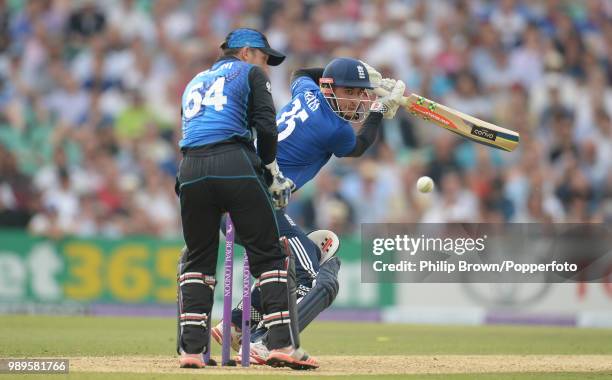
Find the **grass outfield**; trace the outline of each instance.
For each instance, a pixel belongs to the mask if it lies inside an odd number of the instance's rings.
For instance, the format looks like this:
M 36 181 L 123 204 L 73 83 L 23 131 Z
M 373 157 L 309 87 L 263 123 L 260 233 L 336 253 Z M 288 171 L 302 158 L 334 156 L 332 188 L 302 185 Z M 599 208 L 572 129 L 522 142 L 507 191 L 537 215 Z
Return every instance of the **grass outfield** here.
M 312 355 L 328 359 L 329 364 L 341 357 L 368 358 L 372 363 L 365 363 L 365 373 L 345 373 L 344 369 L 322 368 L 308 375 L 332 379 L 337 378 L 350 379 L 372 378 L 373 373 L 377 378 L 392 379 L 398 378 L 435 380 L 440 379 L 585 379 L 612 378 L 612 330 L 567 328 L 500 326 L 468 327 L 395 325 L 391 324 L 316 322 L 302 335 L 303 345 Z M 159 358 L 160 366 L 175 369 L 175 320 L 170 318 L 57 317 L 43 316 L 0 316 L 0 357 L 28 357 L 32 358 L 63 357 L 77 358 L 96 357 L 125 358 L 129 362 L 132 356 L 142 360 Z M 515 373 L 467 373 L 445 374 L 455 372 L 454 365 L 445 365 L 447 359 L 465 358 L 462 366 L 471 368 L 470 356 L 508 355 L 509 360 L 518 360 L 525 355 L 543 355 L 542 363 L 553 361 L 550 372 L 536 366 L 533 372 L 528 366 Z M 181 373 L 181 379 L 201 378 L 204 373 L 209 377 L 230 379 L 280 379 L 296 372 L 264 372 L 260 369 L 216 369 L 208 368 L 195 373 L 189 372 Z M 385 373 L 377 373 L 376 363 L 388 361 L 387 355 L 395 355 L 408 365 L 415 362 L 440 364 L 433 374 L 416 374 L 390 375 L 388 366 Z M 176 373 L 102 373 L 73 371 L 69 376 L 56 375 L 52 378 L 89 379 L 168 379 L 177 377 Z M 611 366 L 586 365 L 586 372 L 575 373 L 564 371 L 562 366 L 578 358 L 598 358 L 601 354 L 606 361 L 610 357 Z M 492 367 L 482 366 L 473 372 L 487 372 Z M 567 355 L 568 360 L 554 359 L 554 355 Z M 213 355 L 218 356 L 218 346 L 214 345 Z M 91 367 L 86 366 L 78 371 L 90 371 Z M 112 371 L 122 371 L 122 368 L 108 368 Z M 559 361 L 559 369 L 554 366 Z
M 612 354 L 612 329 L 591 329 L 544 327 L 502 326 L 429 326 L 397 324 L 316 322 L 302 334 L 302 345 L 314 355 L 392 355 L 507 354 Z M 80 356 L 131 355 L 175 355 L 176 321 L 170 318 L 80 317 L 23 316 L 0 316 L 0 352 L 3 357 Z

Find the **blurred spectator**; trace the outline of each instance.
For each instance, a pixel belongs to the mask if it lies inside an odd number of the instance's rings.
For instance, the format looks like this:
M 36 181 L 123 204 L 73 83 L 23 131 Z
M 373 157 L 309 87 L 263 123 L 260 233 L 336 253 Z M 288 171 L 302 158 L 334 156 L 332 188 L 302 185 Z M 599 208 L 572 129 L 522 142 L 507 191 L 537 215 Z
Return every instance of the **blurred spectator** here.
M 329 170 L 323 169 L 316 178 L 316 188 L 315 193 L 310 202 L 306 206 L 304 212 L 305 217 L 304 225 L 314 229 L 328 229 L 342 233 L 351 233 L 354 226 L 355 218 L 354 211 L 347 199 L 340 193 L 338 180 Z
M 54 210 L 57 214 L 57 226 L 62 233 L 67 234 L 71 234 L 75 231 L 78 220 L 77 216 L 80 208 L 78 195 L 73 190 L 71 186 L 70 176 L 66 168 L 60 167 L 58 171 L 58 182 L 56 186 L 46 188 L 42 194 L 43 207 L 50 210 Z
M 350 174 L 346 177 L 341 185 L 341 194 L 354 206 L 357 220 L 362 221 L 366 220 L 372 223 L 379 223 L 384 221 L 393 214 L 398 201 L 401 196 L 399 178 L 399 174 L 391 167 L 381 165 L 369 158 L 362 158 L 358 165 L 358 172 Z
M 60 87 L 53 91 L 46 100 L 46 105 L 49 111 L 54 115 L 59 123 L 68 127 L 79 127 L 84 121 L 90 106 L 90 94 L 86 91 L 80 88 L 78 82 L 68 72 L 63 72 L 63 77 L 59 83 Z
M 17 161 L 14 155 L 0 144 L 0 226 L 11 227 L 25 227 L 29 221 L 32 213 L 35 199 L 35 195 L 31 184 L 31 180 L 20 172 L 17 165 Z
M 503 181 L 498 177 L 492 181 L 490 190 L 482 197 L 484 210 L 483 213 L 483 218 L 485 222 L 509 222 L 515 214 L 514 205 L 503 193 Z
M 83 195 L 79 200 L 80 208 L 78 218 L 78 223 L 76 223 L 72 232 L 75 235 L 81 237 L 96 237 L 99 233 L 100 229 L 101 217 L 102 217 L 100 207 L 96 200 L 95 196 L 91 195 Z
M 594 192 L 588 180 L 583 172 L 578 169 L 576 160 L 572 158 L 568 162 L 564 175 L 557 187 L 556 194 L 564 206 L 566 211 L 570 213 L 576 212 L 578 206 L 580 209 L 580 213 L 590 213 L 592 204 L 591 203 L 594 199 Z
M 446 172 L 453 171 L 459 171 L 460 167 L 455 156 L 455 146 L 457 139 L 452 135 L 444 133 L 438 133 L 438 138 L 433 143 L 433 159 L 429 164 L 425 172 L 429 176 L 434 180 L 434 183 L 438 183 Z
M 150 161 L 145 167 L 144 178 L 144 186 L 136 191 L 135 200 L 136 204 L 146 215 L 154 227 L 154 233 L 160 236 L 176 236 L 180 232 L 177 227 L 176 220 L 179 218 L 176 197 L 173 186 L 174 184 L 170 177 L 166 176 Z
M 180 0 L 159 0 L 154 3 L 154 9 L 155 15 L 161 24 L 162 29 L 161 32 L 173 42 L 179 43 L 189 36 L 193 31 L 193 19 L 189 12 L 182 6 Z
M 5 52 L 9 46 L 11 41 L 10 40 L 9 28 L 10 24 L 10 15 L 6 0 L 0 0 L 0 54 Z
M 95 1 L 91 0 L 82 0 L 82 5 L 76 8 L 70 15 L 67 24 L 67 32 L 69 39 L 70 39 L 77 43 L 85 43 L 86 39 L 103 31 L 106 25 L 106 16 L 98 7 Z
M 439 194 L 435 194 L 437 199 L 433 201 L 428 210 L 426 210 L 422 218 L 422 222 L 429 223 L 475 222 L 481 221 L 478 214 L 478 201 L 474 194 L 465 187 L 460 176 L 457 172 L 448 172 L 444 174 L 439 183 L 440 187 Z
M 130 94 L 131 105 L 118 115 L 115 125 L 115 132 L 119 141 L 124 142 L 134 140 L 143 136 L 145 132 L 147 124 L 153 121 L 153 115 L 148 108 L 142 96 L 139 91 L 133 89 Z
M 404 223 L 409 223 L 421 220 L 423 212 L 431 203 L 431 198 L 426 194 L 420 193 L 416 187 L 416 183 L 419 177 L 423 175 L 423 166 L 419 159 L 415 158 L 410 164 L 406 165 L 402 168 L 401 181 L 402 198 L 404 203 L 400 209 L 396 211 L 395 216 L 397 217 L 391 222 Z
M 136 0 L 120 0 L 119 4 L 110 8 L 109 21 L 110 26 L 119 30 L 123 40 L 129 41 L 137 38 L 141 38 L 149 43 L 153 43 L 155 38 L 155 26 L 151 18 L 138 3 Z
M 43 206 L 42 209 L 33 216 L 28 225 L 28 232 L 36 236 L 42 236 L 54 239 L 58 239 L 66 235 L 66 231 L 62 229 L 59 223 L 57 210 L 51 206 Z
M 574 138 L 579 141 L 593 132 L 593 128 L 596 122 L 596 114 L 597 110 L 604 110 L 608 115 L 612 115 L 612 91 L 610 84 L 609 74 L 600 67 L 590 67 L 586 77 L 586 81 L 578 88 L 578 104 L 576 104 L 576 128 L 574 132 Z
M 541 80 L 543 73 L 543 58 L 541 54 L 542 50 L 542 37 L 534 25 L 530 25 L 523 33 L 521 46 L 513 50 L 510 56 L 510 66 L 512 67 L 515 80 L 524 86 L 529 88 Z
M 566 114 L 560 113 L 555 115 L 552 125 L 552 141 L 551 148 L 549 152 L 549 160 L 553 163 L 559 159 L 571 155 L 577 155 L 578 151 L 577 145 L 573 137 L 573 131 L 574 125 L 572 116 Z
M 54 150 L 53 157 L 53 162 L 40 168 L 37 172 L 33 179 L 33 183 L 39 191 L 43 191 L 47 189 L 58 187 L 60 184 L 60 170 L 69 171 L 69 166 L 65 151 L 62 147 L 58 147 Z
M 534 189 L 529 193 L 526 205 L 526 209 L 515 217 L 513 221 L 519 223 L 551 223 L 555 221 L 553 217 L 547 208 L 543 196 L 542 191 L 538 189 Z
M 526 15 L 519 11 L 516 0 L 501 0 L 491 14 L 490 19 L 491 23 L 501 35 L 501 41 L 505 46 L 510 47 L 516 43 L 520 37 L 527 24 L 527 19 Z
M 490 66 L 485 69 L 481 74 L 482 85 L 490 92 L 494 93 L 505 88 L 509 88 L 514 82 L 513 70 L 510 64 L 508 53 L 501 47 L 496 47 L 492 52 L 492 57 L 493 61 Z
M 463 71 L 456 74 L 455 85 L 455 90 L 451 91 L 445 98 L 444 103 L 450 107 L 462 110 L 464 113 L 485 119 L 489 119 L 492 111 L 492 104 L 490 100 L 482 96 L 480 90 L 476 77 L 471 72 Z

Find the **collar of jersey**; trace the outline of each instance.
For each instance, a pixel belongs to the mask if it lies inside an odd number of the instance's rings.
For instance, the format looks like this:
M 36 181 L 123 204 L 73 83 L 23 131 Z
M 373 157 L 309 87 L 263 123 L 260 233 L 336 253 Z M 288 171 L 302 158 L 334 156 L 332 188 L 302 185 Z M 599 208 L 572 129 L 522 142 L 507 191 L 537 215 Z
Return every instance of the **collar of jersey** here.
M 221 62 L 226 61 L 232 60 L 233 61 L 239 61 L 239 58 L 232 56 L 226 56 L 219 58 L 213 65 L 213 66 L 216 65 Z

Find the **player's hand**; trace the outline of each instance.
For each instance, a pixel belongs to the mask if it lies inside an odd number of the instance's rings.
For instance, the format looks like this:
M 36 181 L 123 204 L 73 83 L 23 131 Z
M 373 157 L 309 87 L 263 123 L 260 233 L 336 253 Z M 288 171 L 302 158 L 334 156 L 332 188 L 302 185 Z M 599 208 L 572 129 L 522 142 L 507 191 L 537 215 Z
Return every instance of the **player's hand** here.
M 376 88 L 380 86 L 382 79 L 382 75 L 375 69 L 374 68 L 363 61 L 359 61 L 363 64 L 367 71 L 370 83 L 373 88 Z
M 392 119 L 395 115 L 398 109 L 406 87 L 404 81 L 386 78 L 381 81 L 379 88 L 385 91 L 380 91 L 380 93 L 387 94 L 379 98 L 373 103 L 370 109 L 370 112 L 380 112 L 383 114 L 383 118 L 388 119 Z
M 265 165 L 266 168 L 272 180 L 269 186 L 269 191 L 272 197 L 273 202 L 275 209 L 281 209 L 287 206 L 291 193 L 295 189 L 295 185 L 291 179 L 284 177 L 278 166 L 277 162 L 275 159 L 272 163 Z

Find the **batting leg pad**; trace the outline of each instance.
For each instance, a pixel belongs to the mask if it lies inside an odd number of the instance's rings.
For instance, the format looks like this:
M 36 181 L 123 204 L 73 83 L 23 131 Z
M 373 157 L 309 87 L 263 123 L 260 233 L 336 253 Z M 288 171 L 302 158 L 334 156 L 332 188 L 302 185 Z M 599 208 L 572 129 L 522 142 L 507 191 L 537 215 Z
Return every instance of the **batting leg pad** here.
M 299 331 L 303 331 L 318 315 L 332 304 L 336 297 L 339 290 L 338 273 L 340 269 L 340 261 L 338 257 L 332 257 L 321 266 L 313 287 L 300 301 L 298 305 L 299 327 Z
M 340 267 L 340 261 L 338 257 L 333 257 L 322 265 L 315 282 L 315 286 L 301 299 L 297 306 L 297 310 L 299 329 L 300 333 L 323 311 L 331 305 L 337 296 L 339 289 L 338 275 Z M 258 326 L 258 328 L 253 332 L 251 342 L 260 341 L 267 342 L 268 336 L 268 331 L 262 326 Z
M 197 272 L 188 272 L 181 274 L 178 278 L 178 295 L 179 313 L 178 318 L 179 334 L 178 341 L 179 349 L 190 354 L 198 354 L 204 352 L 208 343 L 208 318 L 212 309 L 214 292 L 216 281 L 213 276 Z

